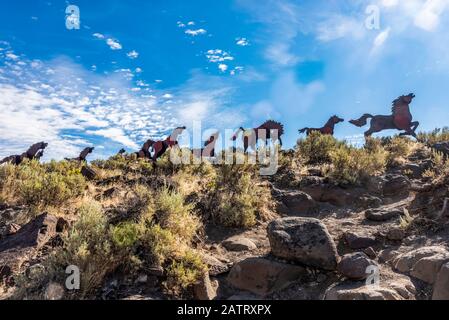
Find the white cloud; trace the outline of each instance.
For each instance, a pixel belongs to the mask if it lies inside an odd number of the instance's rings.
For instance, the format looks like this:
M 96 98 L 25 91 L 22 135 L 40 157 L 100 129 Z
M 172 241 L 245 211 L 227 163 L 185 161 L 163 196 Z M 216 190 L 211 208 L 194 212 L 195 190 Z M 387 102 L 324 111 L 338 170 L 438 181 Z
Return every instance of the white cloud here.
M 385 30 L 379 33 L 374 40 L 373 44 L 373 48 L 372 53 L 374 53 L 378 51 L 385 43 L 389 37 L 391 29 L 390 27 Z
M 139 53 L 137 51 L 133 50 L 131 52 L 127 53 L 127 56 L 131 59 L 135 59 L 139 57 Z
M 420 11 L 416 15 L 414 22 L 415 25 L 427 31 L 434 31 L 438 27 L 440 20 L 440 16 L 448 6 L 448 0 L 427 0 Z
M 240 46 L 247 46 L 249 45 L 249 41 L 245 38 L 237 38 L 236 40 L 236 44 Z
M 109 38 L 106 42 L 111 49 L 114 50 L 120 50 L 122 49 L 122 45 L 116 40 Z
M 115 152 L 120 145 L 135 149 L 143 141 L 149 138 L 158 139 L 163 137 L 166 131 L 176 126 L 177 122 L 171 111 L 164 104 L 165 100 L 161 100 L 150 94 L 146 86 L 139 91 L 134 90 L 134 85 L 116 74 L 106 75 L 95 74 L 65 58 L 60 58 L 51 61 L 29 61 L 22 56 L 22 60 L 29 65 L 35 62 L 35 66 L 31 68 L 23 68 L 12 63 L 6 64 L 2 71 L 0 79 L 0 108 L 1 112 L 0 123 L 0 157 L 23 152 L 31 144 L 44 140 L 51 143 L 45 155 L 45 160 L 52 158 L 58 159 L 78 153 L 80 149 L 91 143 L 92 136 L 98 136 L 107 139 L 101 143 L 108 148 L 104 154 Z M 121 72 L 128 73 L 129 69 L 122 69 Z
M 267 48 L 265 53 L 265 57 L 271 62 L 276 65 L 284 67 L 288 66 L 292 66 L 298 63 L 301 59 L 295 54 L 291 53 L 291 49 L 289 44 L 285 43 L 274 43 Z
M 228 65 L 224 64 L 219 64 L 218 67 L 221 72 L 226 72 L 228 69 Z
M 199 29 L 194 30 L 192 29 L 187 29 L 185 32 L 185 34 L 195 37 L 195 36 L 202 35 L 206 34 L 208 32 L 205 29 L 201 28 Z
M 94 37 L 98 39 L 105 39 L 105 36 L 103 34 L 99 33 L 94 33 L 93 36 Z
M 13 60 L 18 60 L 19 58 L 20 57 L 11 52 L 8 52 L 6 55 L 7 58 Z
M 364 20 L 359 18 L 353 18 L 353 17 L 336 14 L 330 17 L 319 24 L 317 30 L 317 38 L 322 41 L 326 42 L 348 37 L 355 39 L 361 39 L 364 35 L 366 31 L 364 24 Z
M 118 128 L 107 128 L 109 129 L 91 130 L 87 131 L 87 134 L 101 136 L 118 142 L 129 148 L 136 149 L 138 148 L 138 145 L 128 137 L 126 135 L 122 129 Z

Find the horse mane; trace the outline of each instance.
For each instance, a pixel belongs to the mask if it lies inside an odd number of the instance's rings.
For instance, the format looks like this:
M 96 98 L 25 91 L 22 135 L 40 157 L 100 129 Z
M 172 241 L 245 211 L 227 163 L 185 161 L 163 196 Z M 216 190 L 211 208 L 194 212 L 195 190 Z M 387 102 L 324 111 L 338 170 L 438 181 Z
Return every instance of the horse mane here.
M 279 122 L 274 121 L 272 120 L 268 120 L 257 129 L 275 130 L 278 130 L 278 135 L 279 137 L 283 135 L 284 133 L 284 126 Z
M 392 102 L 392 113 L 393 115 L 397 113 L 398 109 L 404 105 L 403 101 L 406 96 L 404 95 L 403 95 L 399 97 Z

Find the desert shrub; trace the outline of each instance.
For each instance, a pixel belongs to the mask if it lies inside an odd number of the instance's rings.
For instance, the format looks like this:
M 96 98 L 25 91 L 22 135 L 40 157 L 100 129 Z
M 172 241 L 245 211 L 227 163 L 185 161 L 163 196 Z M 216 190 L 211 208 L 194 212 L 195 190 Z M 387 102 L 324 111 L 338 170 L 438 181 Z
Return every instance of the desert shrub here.
M 342 185 L 351 184 L 362 184 L 368 177 L 383 173 L 385 170 L 388 153 L 379 145 L 375 145 L 371 144 L 367 148 L 359 149 L 343 145 L 331 152 L 331 160 L 332 164 L 328 167 L 326 174 L 334 183 Z
M 169 191 L 166 187 L 158 193 L 155 203 L 156 210 L 155 214 L 161 227 L 169 230 L 174 234 L 175 234 L 182 239 L 188 242 L 192 240 L 200 226 L 200 222 L 197 216 L 192 213 L 193 207 L 191 204 L 186 204 L 183 195 L 174 191 Z
M 148 175 L 152 174 L 154 169 L 153 165 L 150 160 L 144 159 L 139 159 L 132 155 L 127 156 L 119 155 L 115 155 L 106 160 L 96 160 L 92 161 L 92 166 L 98 169 L 116 173 L 115 175 L 121 174 L 132 173 L 139 173 L 143 175 Z
M 178 244 L 178 240 L 172 232 L 166 229 L 163 229 L 159 224 L 155 224 L 150 226 L 146 229 L 142 240 L 145 247 L 149 252 L 148 260 L 149 264 L 160 265 L 164 264 L 166 260 L 170 258 L 175 251 L 179 250 Z
M 79 268 L 80 272 L 80 289 L 64 297 L 67 299 L 73 298 L 80 299 L 86 298 L 95 293 L 95 290 L 99 288 L 105 276 L 116 268 L 122 260 L 113 250 L 113 246 L 110 240 L 107 221 L 98 202 L 86 202 L 80 208 L 78 213 L 79 217 L 67 234 L 63 234 L 63 246 L 57 249 L 42 262 L 43 267 L 40 275 L 30 278 L 24 275 L 19 279 L 18 286 L 19 288 L 16 294 L 18 299 L 43 299 L 46 287 L 51 282 L 63 285 L 67 277 L 65 271 L 68 266 L 75 266 Z
M 11 166 L 9 165 L 2 167 L 2 176 L 8 175 L 3 179 L 2 194 L 8 193 L 9 198 L 14 199 L 17 203 L 29 205 L 40 208 L 51 206 L 60 206 L 70 200 L 78 197 L 82 195 L 86 187 L 86 182 L 84 178 L 80 173 L 80 169 L 78 165 L 63 161 L 61 162 L 53 162 L 46 164 L 41 164 L 36 161 L 28 161 L 19 166 Z
M 216 222 L 227 227 L 242 227 L 247 228 L 253 226 L 257 221 L 258 216 L 262 218 L 264 210 L 270 201 L 271 197 L 267 189 L 260 185 L 257 176 L 251 171 L 254 169 L 241 165 L 223 165 L 220 168 L 215 181 L 212 185 L 211 195 L 214 199 L 210 203 L 209 210 L 213 213 L 213 217 Z
M 56 256 L 56 260 L 60 266 L 64 268 L 69 265 L 74 265 L 80 268 L 81 276 L 81 287 L 80 296 L 84 297 L 100 286 L 106 274 L 110 272 L 119 265 L 121 259 L 113 254 L 111 242 L 109 236 L 107 220 L 98 203 L 92 202 L 88 202 L 81 207 L 79 211 L 79 218 L 68 233 L 64 240 L 64 247 L 60 250 Z
M 423 143 L 432 145 L 433 144 L 442 142 L 449 141 L 449 127 L 446 127 L 442 128 L 436 129 L 431 132 L 420 132 L 418 135 L 418 140 Z
M 169 290 L 175 294 L 178 294 L 184 290 L 188 288 L 199 280 L 206 271 L 207 273 L 207 267 L 202 260 L 200 255 L 196 252 L 192 250 L 187 250 L 182 256 L 172 261 L 172 263 L 167 270 L 167 280 L 166 285 Z
M 307 164 L 320 164 L 332 161 L 331 152 L 343 144 L 330 135 L 323 135 L 318 132 L 313 132 L 307 138 L 298 140 L 296 147 L 296 156 L 303 160 Z
M 430 179 L 437 180 L 440 178 L 445 177 L 449 175 L 449 159 L 442 154 L 442 153 L 435 150 L 432 150 L 431 155 L 432 166 L 423 173 L 423 177 L 426 178 Z
M 110 230 L 111 238 L 115 246 L 121 249 L 134 247 L 139 240 L 140 240 L 142 232 L 142 228 L 139 224 L 131 222 L 123 222 L 116 226 L 112 226 Z
M 390 165 L 395 165 L 405 161 L 406 158 L 410 156 L 414 148 L 413 142 L 409 138 L 403 137 L 395 136 L 391 138 L 383 138 L 382 144 L 388 153 L 387 162 Z

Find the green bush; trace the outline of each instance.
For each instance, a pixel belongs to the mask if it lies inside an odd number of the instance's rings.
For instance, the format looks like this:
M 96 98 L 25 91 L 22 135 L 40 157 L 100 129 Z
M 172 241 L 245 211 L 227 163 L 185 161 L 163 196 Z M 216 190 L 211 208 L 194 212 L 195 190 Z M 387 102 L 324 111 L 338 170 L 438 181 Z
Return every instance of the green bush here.
M 321 164 L 330 162 L 332 160 L 331 153 L 343 144 L 330 135 L 323 135 L 318 132 L 312 132 L 307 138 L 298 140 L 296 147 L 296 156 L 303 160 L 307 164 Z
M 432 145 L 432 144 L 449 141 L 449 127 L 446 127 L 442 128 L 436 129 L 431 132 L 427 133 L 421 132 L 418 135 L 418 141 L 419 141 L 423 143 Z
M 200 227 L 200 222 L 197 216 L 192 213 L 193 207 L 191 204 L 186 204 L 183 196 L 179 192 L 169 191 L 166 187 L 158 193 L 155 204 L 156 214 L 159 223 L 162 228 L 170 230 L 171 232 L 187 242 L 191 241 Z
M 41 164 L 36 161 L 28 161 L 19 166 L 6 165 L 1 168 L 2 184 L 2 193 L 5 198 L 11 198 L 19 204 L 25 204 L 40 208 L 44 208 L 48 206 L 60 206 L 72 199 L 79 197 L 83 194 L 86 187 L 86 182 L 83 176 L 81 175 L 79 166 L 64 161 L 60 162 L 53 162 L 46 164 Z
M 229 227 L 239 227 L 248 228 L 256 224 L 258 216 L 262 218 L 264 209 L 270 201 L 271 196 L 267 189 L 261 186 L 257 176 L 245 165 L 238 165 L 234 166 L 224 165 L 219 168 L 215 183 L 212 184 L 213 188 L 210 193 L 213 199 L 210 203 L 209 209 L 212 213 L 216 223 Z
M 371 145 L 366 148 L 362 149 L 342 145 L 331 152 L 331 163 L 328 167 L 326 174 L 334 183 L 342 185 L 351 184 L 362 184 L 368 177 L 383 173 L 385 170 L 388 153 L 379 145 Z
M 203 262 L 200 255 L 194 251 L 188 249 L 184 255 L 173 261 L 171 265 L 167 270 L 167 288 L 175 294 L 179 294 L 184 290 L 188 288 L 199 280 L 207 270 L 207 266 Z
M 112 240 L 116 247 L 123 249 L 133 247 L 140 240 L 141 234 L 141 230 L 142 230 L 140 225 L 132 222 L 124 222 L 116 226 L 111 227 L 110 231 Z

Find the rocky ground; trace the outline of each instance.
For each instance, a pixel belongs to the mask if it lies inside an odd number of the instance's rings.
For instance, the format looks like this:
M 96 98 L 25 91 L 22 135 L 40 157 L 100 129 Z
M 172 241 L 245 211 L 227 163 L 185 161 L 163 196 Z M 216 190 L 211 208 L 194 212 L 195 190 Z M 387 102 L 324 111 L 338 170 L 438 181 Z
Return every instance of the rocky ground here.
M 201 239 L 196 245 L 210 271 L 192 287 L 194 299 L 267 299 L 392 300 L 410 300 L 449 299 L 449 209 L 447 205 L 449 197 L 449 180 L 431 181 L 422 174 L 432 165 L 428 153 L 415 152 L 402 163 L 389 168 L 383 175 L 373 177 L 363 186 L 342 187 L 329 183 L 319 168 L 309 168 L 297 187 L 287 187 L 272 176 L 264 181 L 270 189 L 275 206 L 270 218 L 248 229 L 231 229 L 207 222 Z M 30 274 L 40 266 L 39 261 L 61 243 L 61 235 L 71 223 L 70 217 L 59 217 L 49 214 L 42 214 L 22 226 L 13 222 L 28 209 L 24 206 L 12 207 L 4 205 L 0 208 L 0 278 L 3 282 L 0 297 L 4 299 L 12 295 L 17 284 L 12 279 L 20 270 Z M 98 295 L 97 299 L 167 299 L 159 284 L 164 275 L 164 269 L 155 268 L 133 276 L 120 272 L 108 275 Z M 108 187 L 108 181 L 99 181 L 95 192 L 122 192 Z

